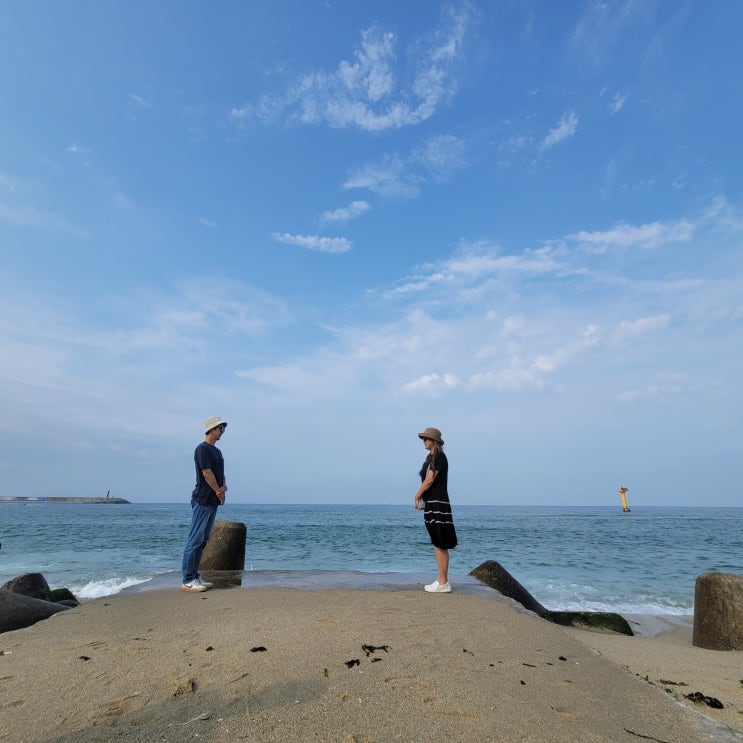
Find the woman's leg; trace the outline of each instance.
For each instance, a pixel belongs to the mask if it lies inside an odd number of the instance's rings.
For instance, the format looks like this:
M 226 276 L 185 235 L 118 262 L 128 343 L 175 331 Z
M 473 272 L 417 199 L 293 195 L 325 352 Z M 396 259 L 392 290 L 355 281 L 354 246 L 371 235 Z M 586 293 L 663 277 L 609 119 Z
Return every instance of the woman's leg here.
M 442 585 L 448 583 L 449 552 L 448 550 L 434 547 L 436 560 L 439 574 L 438 579 L 439 584 Z

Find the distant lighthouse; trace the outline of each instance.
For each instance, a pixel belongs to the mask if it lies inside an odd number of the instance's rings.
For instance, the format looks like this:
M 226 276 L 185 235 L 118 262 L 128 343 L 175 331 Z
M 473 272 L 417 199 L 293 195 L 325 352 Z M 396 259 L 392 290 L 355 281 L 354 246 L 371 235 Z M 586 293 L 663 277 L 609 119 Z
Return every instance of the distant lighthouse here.
M 623 512 L 628 513 L 630 512 L 630 508 L 628 506 L 626 496 L 626 492 L 629 490 L 625 487 L 619 487 L 618 490 L 621 496 L 623 508 Z

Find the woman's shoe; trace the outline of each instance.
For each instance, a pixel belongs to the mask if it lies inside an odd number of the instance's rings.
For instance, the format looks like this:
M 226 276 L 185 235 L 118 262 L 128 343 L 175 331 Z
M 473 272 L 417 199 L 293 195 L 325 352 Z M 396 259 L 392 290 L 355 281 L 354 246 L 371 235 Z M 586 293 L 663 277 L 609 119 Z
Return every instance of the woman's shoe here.
M 433 583 L 425 585 L 424 588 L 425 591 L 435 593 L 447 593 L 452 591 L 451 587 L 449 583 L 440 584 L 437 579 Z

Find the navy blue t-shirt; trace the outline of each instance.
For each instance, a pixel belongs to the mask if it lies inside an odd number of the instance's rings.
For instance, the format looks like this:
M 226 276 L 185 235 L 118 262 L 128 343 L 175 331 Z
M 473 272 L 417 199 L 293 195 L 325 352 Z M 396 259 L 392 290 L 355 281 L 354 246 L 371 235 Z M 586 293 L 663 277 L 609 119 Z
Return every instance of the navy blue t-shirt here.
M 194 453 L 194 457 L 196 472 L 196 485 L 191 496 L 203 505 L 220 505 L 215 493 L 205 480 L 201 470 L 210 469 L 214 475 L 217 483 L 221 487 L 224 483 L 224 460 L 220 450 L 216 447 L 204 441 L 197 446 Z

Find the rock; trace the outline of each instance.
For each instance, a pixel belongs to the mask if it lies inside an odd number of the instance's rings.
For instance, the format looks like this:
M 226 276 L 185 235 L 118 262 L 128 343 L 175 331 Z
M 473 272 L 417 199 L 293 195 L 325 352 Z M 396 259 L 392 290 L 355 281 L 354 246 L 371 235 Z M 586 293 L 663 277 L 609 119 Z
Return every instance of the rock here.
M 520 603 L 527 609 L 547 620 L 565 626 L 571 626 L 577 628 L 613 632 L 632 636 L 633 632 L 629 624 L 621 615 L 610 612 L 569 612 L 548 610 L 521 585 L 501 564 L 495 561 L 486 561 L 470 572 L 470 575 L 506 596 Z
M 51 589 L 42 573 L 28 573 L 17 577 L 5 583 L 0 589 L 13 593 L 56 603 L 62 603 L 69 607 L 79 606 L 79 602 L 68 588 Z
M 224 520 L 216 520 L 208 543 L 203 553 L 200 564 L 200 570 L 211 571 L 235 570 L 240 571 L 244 570 L 246 542 L 246 525 L 242 523 Z
M 696 579 L 692 644 L 698 647 L 715 650 L 743 650 L 743 575 L 710 572 L 701 575 Z
M 22 595 L 47 601 L 51 600 L 50 588 L 44 576 L 40 573 L 27 573 L 10 580 L 0 587 L 0 590 L 5 590 L 13 593 Z
M 513 599 L 538 615 L 544 617 L 550 612 L 530 594 L 501 564 L 496 561 L 489 560 L 483 563 L 470 572 L 470 575 L 506 596 Z
M 50 600 L 55 603 L 60 603 L 71 607 L 78 606 L 80 602 L 70 590 L 66 588 L 60 588 L 58 589 L 51 589 L 50 594 Z
M 548 611 L 546 619 L 560 625 L 574 627 L 580 629 L 589 629 L 594 631 L 611 632 L 630 636 L 634 635 L 630 625 L 625 618 L 616 613 L 610 612 Z
M 0 633 L 6 632 L 30 626 L 59 612 L 66 611 L 68 607 L 61 605 L 5 590 L 0 589 Z

